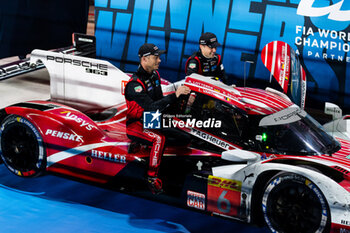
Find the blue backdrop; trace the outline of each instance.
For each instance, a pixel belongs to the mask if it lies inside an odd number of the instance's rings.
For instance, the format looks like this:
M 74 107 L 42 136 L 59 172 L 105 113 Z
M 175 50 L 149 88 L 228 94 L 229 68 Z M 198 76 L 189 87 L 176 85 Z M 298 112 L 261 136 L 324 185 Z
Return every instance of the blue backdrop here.
M 319 0 L 315 1 L 303 0 L 158 0 L 95 0 L 96 20 L 97 54 L 101 57 L 114 61 L 116 65 L 125 71 L 135 71 L 138 61 L 137 53 L 139 46 L 145 42 L 155 43 L 161 48 L 167 49 L 168 53 L 162 57 L 161 75 L 171 81 L 178 80 L 184 78 L 184 65 L 187 58 L 198 49 L 198 40 L 202 32 L 210 31 L 215 33 L 222 46 L 218 48 L 218 53 L 222 54 L 225 67 L 231 82 L 239 83 L 244 75 L 244 61 L 254 62 L 246 64 L 249 85 L 265 85 L 265 81 L 269 80 L 269 73 L 262 63 L 260 57 L 261 50 L 269 41 L 278 40 L 287 42 L 301 55 L 301 59 L 307 73 L 308 83 L 307 105 L 323 105 L 323 101 L 331 101 L 347 108 L 350 107 L 349 97 L 350 67 L 349 45 L 350 37 L 349 20 L 350 2 L 341 0 Z

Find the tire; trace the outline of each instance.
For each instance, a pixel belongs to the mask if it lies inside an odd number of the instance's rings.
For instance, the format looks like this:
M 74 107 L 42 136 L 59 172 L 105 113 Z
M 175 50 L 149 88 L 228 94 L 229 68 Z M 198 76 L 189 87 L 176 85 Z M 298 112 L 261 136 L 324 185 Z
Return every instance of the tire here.
M 8 115 L 3 122 L 0 129 L 0 155 L 2 160 L 8 169 L 13 173 L 19 176 L 26 177 L 32 177 L 37 176 L 45 170 L 46 164 L 46 159 L 44 143 L 40 133 L 34 125 L 28 120 L 20 116 L 12 115 Z
M 272 232 L 295 233 L 314 233 L 329 232 L 330 222 L 330 211 L 326 200 L 319 188 L 311 181 L 301 175 L 285 172 L 281 172 L 270 179 L 265 188 L 262 200 L 262 210 L 264 217 L 266 223 Z

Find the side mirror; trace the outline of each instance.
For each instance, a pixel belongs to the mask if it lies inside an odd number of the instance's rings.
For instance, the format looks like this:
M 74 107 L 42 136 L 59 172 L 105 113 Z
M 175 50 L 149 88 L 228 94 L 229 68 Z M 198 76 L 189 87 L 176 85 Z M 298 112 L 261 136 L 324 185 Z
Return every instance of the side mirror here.
M 248 164 L 251 163 L 258 161 L 260 159 L 260 155 L 259 154 L 244 150 L 238 149 L 233 149 L 235 150 L 231 150 L 222 152 L 221 157 L 222 159 L 235 162 L 247 162 Z
M 332 115 L 333 119 L 333 120 L 340 119 L 342 116 L 342 111 L 339 106 L 336 106 L 338 105 L 332 103 L 326 102 L 325 105 L 325 111 L 324 109 L 325 114 Z

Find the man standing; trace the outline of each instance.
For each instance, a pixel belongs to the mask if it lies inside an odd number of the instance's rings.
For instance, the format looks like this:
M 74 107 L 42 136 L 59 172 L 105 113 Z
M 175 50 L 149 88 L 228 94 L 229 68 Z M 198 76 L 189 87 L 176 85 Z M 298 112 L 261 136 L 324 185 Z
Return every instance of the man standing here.
M 197 73 L 206 76 L 211 76 L 218 80 L 219 80 L 225 83 L 227 82 L 227 80 L 223 64 L 222 65 L 222 60 L 220 55 L 216 53 L 217 47 L 221 44 L 218 43 L 216 35 L 207 31 L 206 33 L 202 34 L 199 40 L 199 51 L 195 52 L 191 57 L 189 57 L 186 63 L 185 70 L 186 75 L 189 75 L 193 73 Z
M 175 102 L 178 97 L 183 94 L 188 95 L 191 90 L 186 86 L 180 86 L 175 93 L 165 96 L 163 96 L 160 77 L 157 70 L 161 61 L 160 57 L 165 51 L 160 49 L 154 44 L 145 43 L 140 48 L 138 53 L 140 60 L 140 64 L 137 71 L 128 82 L 125 88 L 125 97 L 128 109 L 127 110 L 127 135 L 131 140 L 151 145 L 150 159 L 148 173 L 148 183 L 152 193 L 157 193 L 162 192 L 162 182 L 158 177 L 158 172 L 161 159 L 164 149 L 165 137 L 160 131 L 152 129 L 144 129 L 142 124 L 143 112 L 146 111 L 155 111 L 158 113 L 163 112 L 170 104 Z

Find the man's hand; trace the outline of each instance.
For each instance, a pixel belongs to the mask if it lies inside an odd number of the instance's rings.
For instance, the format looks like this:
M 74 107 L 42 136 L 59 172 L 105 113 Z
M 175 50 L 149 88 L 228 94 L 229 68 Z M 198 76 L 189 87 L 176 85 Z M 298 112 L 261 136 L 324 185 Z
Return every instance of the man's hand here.
M 186 95 L 190 93 L 191 91 L 191 89 L 189 87 L 185 86 L 180 86 L 176 91 L 176 97 L 178 97 L 183 94 Z

